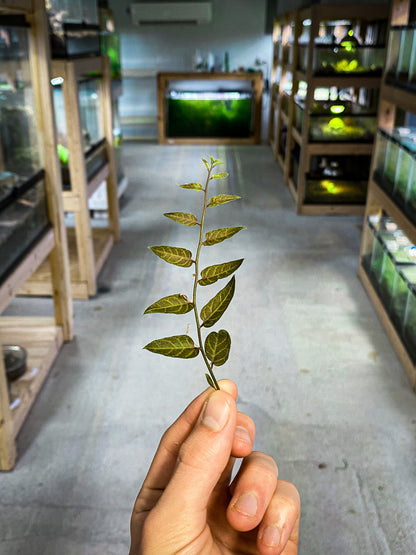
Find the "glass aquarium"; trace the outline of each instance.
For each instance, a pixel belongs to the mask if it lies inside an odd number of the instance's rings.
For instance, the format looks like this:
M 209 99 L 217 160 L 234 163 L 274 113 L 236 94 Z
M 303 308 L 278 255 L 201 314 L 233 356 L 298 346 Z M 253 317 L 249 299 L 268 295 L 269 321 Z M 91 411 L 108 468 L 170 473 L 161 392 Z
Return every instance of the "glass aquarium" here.
M 365 203 L 368 185 L 368 177 L 371 160 L 371 156 L 355 156 L 341 155 L 339 156 L 312 156 L 310 160 L 310 169 L 306 177 L 305 194 L 305 203 L 334 204 L 361 204 Z
M 122 77 L 121 72 L 121 63 L 120 42 L 119 35 L 116 33 L 103 32 L 100 34 L 101 50 L 102 54 L 109 56 L 110 63 L 111 79 L 114 80 L 121 80 Z
M 166 136 L 171 137 L 234 137 L 243 138 L 250 137 L 253 131 L 252 123 L 253 117 L 253 97 L 251 92 L 245 91 L 185 91 L 169 90 L 166 100 L 167 105 Z
M 29 59 L 29 29 L 23 16 L 0 16 L 0 281 L 2 281 L 21 259 L 49 224 L 45 192 L 44 173 L 40 154 L 37 115 L 31 76 L 31 63 Z
M 78 85 L 78 90 L 82 133 L 83 149 L 85 154 L 87 169 L 87 176 L 89 180 L 96 174 L 107 161 L 106 154 L 106 149 L 101 148 L 105 141 L 104 137 L 103 120 L 101 112 L 100 85 L 99 79 L 93 78 L 81 80 Z M 69 165 L 69 151 L 67 125 L 67 117 L 70 121 L 70 116 L 65 113 L 64 97 L 61 83 L 56 79 L 53 88 L 53 95 L 55 112 L 55 116 L 57 127 L 58 153 L 60 161 L 64 188 L 69 190 L 70 186 Z
M 384 189 L 403 207 L 413 213 L 413 220 L 416 216 L 416 128 L 396 127 L 389 133 L 383 130 L 379 130 L 377 140 L 375 155 L 374 178 L 377 183 Z
M 408 350 L 408 352 L 414 363 L 416 359 L 416 287 L 414 283 L 410 285 L 407 300 L 404 320 L 403 327 L 403 340 Z
M 16 175 L 10 172 L 0 172 L 0 283 L 5 279 L 49 226 L 49 221 L 45 189 L 44 171 L 41 170 L 24 182 L 19 181 Z
M 405 88 L 414 88 L 416 85 L 416 23 L 405 26 L 397 26 L 391 27 L 390 33 L 389 44 L 386 60 L 386 82 Z
M 399 333 L 403 332 L 406 308 L 410 288 L 416 283 L 416 266 L 402 266 L 398 268 L 395 276 L 395 280 L 393 285 L 392 298 L 390 309 L 390 315 L 393 323 Z
M 314 92 L 314 101 L 310 112 L 309 127 L 309 140 L 317 142 L 334 141 L 346 142 L 350 141 L 359 142 L 372 142 L 377 126 L 377 102 L 378 96 L 376 90 L 362 88 L 357 91 L 352 89 L 339 89 L 332 87 L 330 88 L 316 88 Z M 301 132 L 303 126 L 305 103 L 301 95 L 297 94 L 295 98 L 294 117 L 294 125 Z
M 358 45 L 352 46 L 349 41 L 349 46 L 335 45 L 316 45 L 313 58 L 313 70 L 315 75 L 335 75 L 339 74 L 348 75 L 381 75 L 384 63 L 385 47 Z
M 52 56 L 56 58 L 74 57 L 94 54 L 100 55 L 100 47 L 98 5 L 97 0 L 46 0 L 45 4 L 48 18 L 51 42 L 51 46 Z

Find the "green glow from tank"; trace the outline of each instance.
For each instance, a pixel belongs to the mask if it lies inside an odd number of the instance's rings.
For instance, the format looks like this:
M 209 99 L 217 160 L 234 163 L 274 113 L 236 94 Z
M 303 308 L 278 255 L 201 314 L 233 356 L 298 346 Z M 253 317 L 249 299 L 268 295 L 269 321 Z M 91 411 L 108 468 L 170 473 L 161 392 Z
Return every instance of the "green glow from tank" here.
M 344 121 L 340 118 L 338 117 L 334 117 L 336 118 L 333 118 L 329 121 L 328 126 L 332 129 L 341 129 L 345 127 Z
M 343 105 L 334 105 L 330 107 L 330 112 L 333 114 L 339 114 L 344 112 L 345 108 L 345 106 Z

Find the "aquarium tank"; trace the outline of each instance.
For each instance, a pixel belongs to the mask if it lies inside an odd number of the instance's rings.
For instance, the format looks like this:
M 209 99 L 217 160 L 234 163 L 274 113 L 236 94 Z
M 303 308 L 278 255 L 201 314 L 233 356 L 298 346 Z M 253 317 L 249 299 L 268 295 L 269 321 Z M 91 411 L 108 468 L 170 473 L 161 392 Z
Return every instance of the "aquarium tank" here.
M 100 84 L 100 80 L 96 78 L 84 78 L 78 84 L 78 93 L 80 112 L 80 118 L 82 129 L 82 141 L 87 167 L 87 176 L 89 180 L 107 161 L 105 149 L 100 148 L 105 141 L 104 136 L 103 120 L 101 112 Z M 70 151 L 69 150 L 67 126 L 67 119 L 71 117 L 65 111 L 64 97 L 62 88 L 63 84 L 59 79 L 55 79 L 53 83 L 53 95 L 56 123 L 57 127 L 58 153 L 61 165 L 64 189 L 70 188 L 69 164 Z
M 388 48 L 386 58 L 386 82 L 404 88 L 412 90 L 416 89 L 416 24 L 412 23 L 405 26 L 392 26 L 390 31 Z
M 351 88 L 344 89 L 332 88 L 315 88 L 314 93 L 314 101 L 310 111 L 309 126 L 309 140 L 316 142 L 336 141 L 345 142 L 372 142 L 377 128 L 377 108 L 378 94 L 377 90 L 361 88 L 357 91 Z M 294 126 L 301 132 L 303 126 L 305 103 L 301 95 L 295 95 Z
M 29 57 L 29 28 L 23 16 L 0 16 L 0 283 L 4 280 L 49 225 L 44 175 L 40 153 L 35 101 L 30 69 L 31 65 Z
M 314 204 L 365 204 L 368 185 L 368 177 L 371 160 L 371 156 L 360 156 L 340 155 L 338 156 L 312 156 L 310 160 L 310 169 L 306 176 L 305 191 L 305 203 Z
M 98 4 L 97 0 L 46 0 L 45 5 L 48 18 L 51 43 L 51 48 L 52 56 L 56 58 L 61 58 L 83 56 L 94 54 L 99 55 L 100 51 L 99 25 Z
M 169 90 L 167 94 L 166 102 L 167 106 L 166 131 L 167 137 L 232 137 L 247 138 L 252 135 L 253 105 L 253 97 L 251 92 L 241 91 L 212 91 L 202 92 Z

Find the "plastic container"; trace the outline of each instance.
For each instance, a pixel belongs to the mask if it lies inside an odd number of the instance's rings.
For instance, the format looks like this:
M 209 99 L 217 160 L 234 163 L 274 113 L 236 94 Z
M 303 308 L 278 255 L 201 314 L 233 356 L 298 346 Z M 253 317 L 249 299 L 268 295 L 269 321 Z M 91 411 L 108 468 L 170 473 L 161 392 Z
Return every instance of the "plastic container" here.
M 401 204 L 405 204 L 408 198 L 409 190 L 413 176 L 413 169 L 414 161 L 412 153 L 410 152 L 402 146 L 399 149 L 398 161 L 396 170 L 394 188 L 394 195 Z

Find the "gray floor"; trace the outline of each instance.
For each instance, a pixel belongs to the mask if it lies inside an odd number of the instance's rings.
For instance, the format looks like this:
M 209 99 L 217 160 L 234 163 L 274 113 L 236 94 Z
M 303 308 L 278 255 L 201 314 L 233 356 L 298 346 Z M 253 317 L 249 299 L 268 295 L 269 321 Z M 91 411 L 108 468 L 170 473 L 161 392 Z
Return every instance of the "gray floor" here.
M 208 228 L 243 225 L 248 228 L 227 242 L 204 250 L 206 264 L 244 257 L 246 261 L 236 274 L 236 294 L 220 325 L 231 332 L 233 344 L 229 362 L 218 370 L 218 377 L 230 377 L 239 385 L 239 407 L 254 418 L 257 426 L 256 447 L 272 454 L 279 463 L 281 477 L 294 481 L 302 494 L 301 555 L 408 555 L 416 553 L 416 489 L 415 485 L 416 399 L 403 370 L 356 275 L 362 217 L 302 217 L 295 214 L 294 203 L 282 181 L 281 172 L 268 147 L 209 147 L 126 144 L 122 153 L 130 183 L 121 208 L 122 242 L 115 247 L 100 277 L 100 295 L 87 302 L 75 302 L 76 339 L 64 347 L 18 438 L 19 459 L 14 471 L 0 476 L 0 551 L 2 555 L 107 555 L 127 553 L 129 541 L 128 527 L 131 507 L 161 434 L 193 396 L 206 386 L 201 360 L 177 361 L 148 353 L 140 348 L 152 339 L 185 332 L 191 316 L 141 315 L 144 309 L 159 297 L 178 292 L 190 293 L 190 271 L 163 263 L 145 247 L 164 243 L 194 249 L 196 230 L 173 223 L 161 214 L 167 211 L 197 211 L 198 193 L 177 188 L 177 184 L 203 179 L 201 156 L 210 155 L 224 159 L 231 177 L 218 183 L 218 191 L 241 195 L 244 199 L 210 211 Z M 34 313 L 45 310 L 45 300 L 18 299 L 9 309 L 10 314 L 28 306 Z

